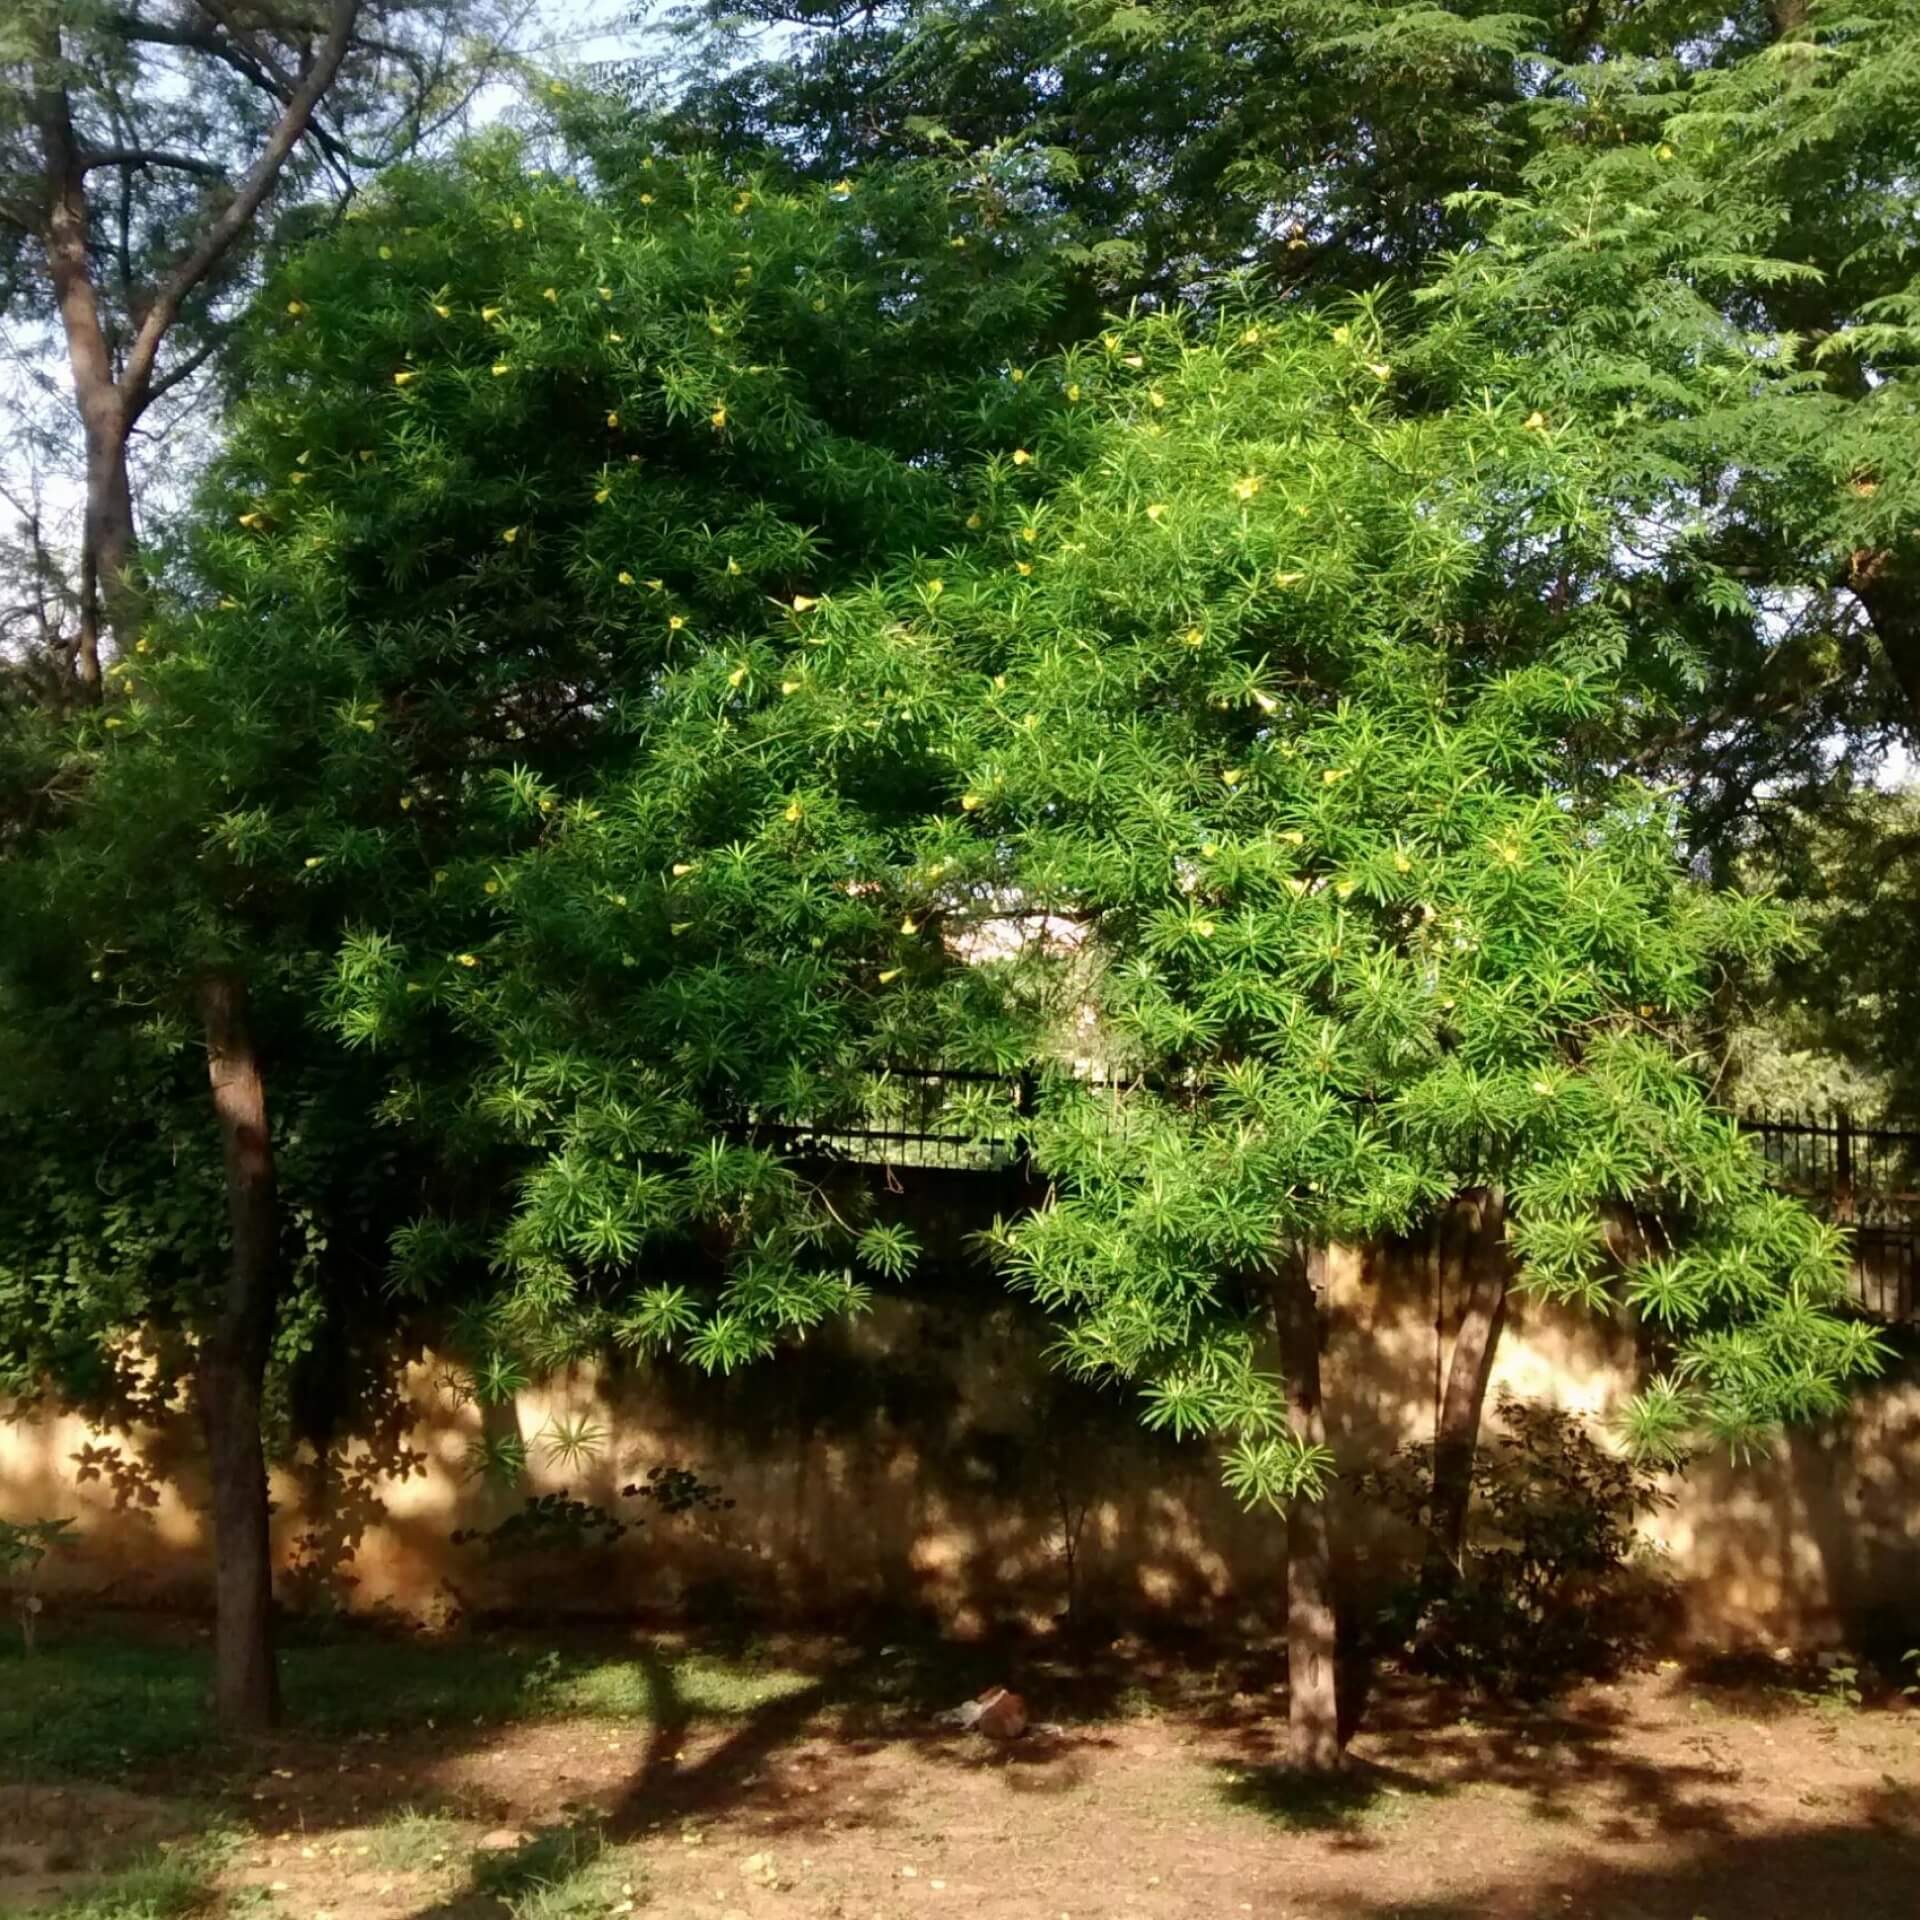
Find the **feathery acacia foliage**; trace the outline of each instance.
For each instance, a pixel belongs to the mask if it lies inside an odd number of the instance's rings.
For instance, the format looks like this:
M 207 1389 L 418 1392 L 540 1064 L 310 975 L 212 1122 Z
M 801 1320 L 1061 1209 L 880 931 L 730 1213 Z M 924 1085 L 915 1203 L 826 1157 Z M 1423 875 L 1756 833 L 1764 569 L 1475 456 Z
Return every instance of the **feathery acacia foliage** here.
M 1702 1427 L 1739 1442 L 1779 1417 L 1827 1409 L 1877 1350 L 1834 1311 L 1843 1284 L 1835 1236 L 1765 1188 L 1758 1163 L 1708 1104 L 1669 1032 L 1705 996 L 1723 958 L 1763 954 L 1783 932 L 1764 902 L 1698 889 L 1677 865 L 1672 812 L 1656 791 L 1598 775 L 1582 744 L 1625 696 L 1620 656 L 1660 648 L 1609 600 L 1614 527 L 1600 442 L 1553 426 L 1515 394 L 1444 413 L 1402 411 L 1379 323 L 1365 306 L 1342 325 L 1244 314 L 1208 337 L 1149 321 L 1000 379 L 992 450 L 954 474 L 958 538 L 833 589 L 796 595 L 760 633 L 698 636 L 628 767 L 505 873 L 496 996 L 510 1077 L 605 1061 L 508 1239 L 564 1258 L 567 1223 L 612 1205 L 597 1231 L 617 1258 L 648 1241 L 656 1194 L 586 1147 L 612 1088 L 642 1113 L 674 1077 L 712 1070 L 696 1050 L 716 1007 L 740 1018 L 721 1054 L 766 1041 L 788 1078 L 762 1084 L 761 1119 L 815 1112 L 847 1066 L 871 1068 L 919 1038 L 964 1061 L 1049 1049 L 1062 1013 L 1089 1025 L 1112 1070 L 1101 1087 L 1055 1075 L 1033 1137 L 1056 1200 L 1000 1237 L 1011 1273 L 1061 1316 L 1067 1364 L 1140 1381 L 1150 1421 L 1227 1438 L 1232 1482 L 1251 1500 L 1317 1490 L 1326 1461 L 1285 1438 L 1278 1394 L 1257 1363 L 1263 1279 L 1290 1249 L 1399 1229 L 1491 1169 L 1508 1184 L 1530 1285 L 1596 1306 L 1625 1295 L 1674 1337 L 1676 1370 L 1634 1410 L 1639 1441 L 1668 1448 Z M 1625 1270 L 1610 1246 L 1611 1216 L 1644 1218 L 1657 1250 Z M 620 993 L 618 972 L 650 923 L 662 971 Z M 981 924 L 1041 928 L 1005 959 L 979 961 Z

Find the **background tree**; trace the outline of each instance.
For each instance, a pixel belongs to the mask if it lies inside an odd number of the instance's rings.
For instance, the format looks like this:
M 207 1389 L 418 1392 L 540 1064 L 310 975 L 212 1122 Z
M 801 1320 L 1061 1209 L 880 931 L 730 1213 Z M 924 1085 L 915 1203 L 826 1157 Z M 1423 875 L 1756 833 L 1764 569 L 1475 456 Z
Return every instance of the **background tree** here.
M 82 693 L 98 692 L 102 620 L 128 645 L 137 623 L 130 596 L 136 533 L 130 451 L 133 434 L 157 403 L 187 382 L 218 350 L 287 210 L 342 205 L 365 180 L 454 118 L 495 61 L 513 16 L 478 0 L 332 0 L 231 9 L 190 3 L 118 7 L 65 0 L 22 0 L 0 29 L 0 312 L 41 322 L 63 343 L 84 450 L 85 515 L 73 629 L 60 635 Z
M 444 1306 L 470 1291 L 526 1156 L 532 1103 L 589 1085 L 591 1061 L 542 1061 L 549 1079 L 482 1076 L 500 1020 L 495 948 L 513 858 L 593 808 L 608 755 L 642 739 L 686 648 L 820 585 L 959 526 L 942 464 L 971 426 L 979 381 L 1048 309 L 1053 271 L 1044 236 L 978 224 L 992 181 L 925 168 L 826 189 L 679 159 L 563 87 L 550 96 L 592 190 L 538 167 L 509 139 L 474 147 L 454 167 L 397 174 L 349 221 L 276 269 L 239 342 L 226 444 L 176 562 L 184 596 L 156 610 L 95 708 L 46 717 L 18 737 L 25 811 L 0 869 L 0 968 L 10 1046 L 41 1061 L 40 1089 L 75 1071 L 80 1035 L 113 1035 L 145 1065 L 128 1086 L 178 1088 L 204 1030 L 227 1149 L 230 1274 L 218 1281 L 201 1238 L 167 1258 L 184 1272 L 153 1316 L 191 1340 L 214 1474 L 220 1702 L 229 1726 L 255 1726 L 272 1712 L 260 1394 L 301 1241 L 271 1150 L 322 1100 L 332 1135 L 388 1120 L 403 1165 L 382 1203 L 420 1215 L 397 1245 L 405 1285 Z M 752 1078 L 778 1069 L 771 1029 L 749 1042 L 717 1006 L 709 1032 L 684 1018 L 663 1079 L 635 1105 L 606 1095 L 563 1235 L 598 1250 L 629 1294 L 639 1259 L 610 1200 L 655 1209 L 658 1237 L 683 1248 L 681 1282 L 627 1308 L 632 1337 L 702 1325 L 695 1357 L 727 1366 L 861 1295 L 843 1251 L 851 1235 L 866 1266 L 897 1272 L 906 1252 L 739 1138 Z M 141 1330 L 150 1299 L 111 1210 L 87 1198 L 70 1227 L 89 1255 L 49 1266 L 34 1246 L 61 1191 L 91 1182 L 99 1146 L 76 1125 L 9 1250 L 49 1319 L 108 1342 Z M 659 981 L 661 1011 L 702 1004 L 699 952 L 635 908 L 620 978 Z M 514 1350 L 548 1359 L 525 1315 L 475 1358 L 510 1393 Z M 41 1155 L 86 1102 L 24 1097 L 21 1122 Z M 559 1270 L 524 1244 L 522 1305 Z M 344 948 L 348 969 L 329 1023 L 327 982 Z M 378 1040 L 393 1050 L 365 1069 L 352 1049 Z M 635 1164 L 639 1150 L 672 1158 L 667 1176 Z

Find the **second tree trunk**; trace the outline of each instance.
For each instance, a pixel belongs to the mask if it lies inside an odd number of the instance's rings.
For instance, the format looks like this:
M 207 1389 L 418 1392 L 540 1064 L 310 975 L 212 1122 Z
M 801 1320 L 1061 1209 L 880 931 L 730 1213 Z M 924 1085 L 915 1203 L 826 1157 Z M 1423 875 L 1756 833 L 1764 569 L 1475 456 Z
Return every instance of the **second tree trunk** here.
M 215 1558 L 215 1713 L 221 1728 L 231 1734 L 265 1731 L 277 1717 L 278 1695 L 274 1649 L 268 1491 L 262 1431 L 263 1383 L 271 1346 L 279 1276 L 275 1173 L 264 1082 L 253 1040 L 245 982 L 235 974 L 219 972 L 202 980 L 200 1000 L 213 1102 L 223 1147 L 231 1245 L 229 1271 L 215 1314 L 201 1344 L 195 1381 L 210 1463 L 212 1535 Z
M 1287 1511 L 1287 1621 L 1290 1766 L 1303 1773 L 1330 1773 L 1341 1763 L 1338 1702 L 1337 1629 L 1330 1525 L 1326 1501 L 1294 1498 Z M 1285 1262 L 1274 1293 L 1290 1431 L 1303 1445 L 1325 1445 L 1325 1424 L 1322 1406 L 1320 1310 L 1315 1287 L 1325 1282 L 1325 1249 L 1312 1249 Z

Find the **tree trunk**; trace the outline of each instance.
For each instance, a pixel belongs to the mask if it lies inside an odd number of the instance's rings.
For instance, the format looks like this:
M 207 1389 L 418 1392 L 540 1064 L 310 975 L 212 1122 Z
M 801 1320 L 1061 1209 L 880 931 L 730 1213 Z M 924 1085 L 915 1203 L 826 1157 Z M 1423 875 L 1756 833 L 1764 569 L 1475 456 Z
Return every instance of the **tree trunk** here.
M 239 187 L 142 301 L 124 364 L 117 373 L 93 278 L 89 247 L 88 157 L 76 132 L 64 61 L 59 8 L 43 7 L 27 39 L 33 71 L 33 121 L 39 140 L 43 204 L 41 237 L 65 341 L 86 448 L 86 503 L 82 552 L 81 629 L 73 668 L 84 698 L 101 697 L 100 631 L 103 617 L 124 652 L 136 642 L 139 610 L 127 578 L 137 545 L 126 454 L 129 436 L 150 401 L 199 363 L 203 353 L 163 378 L 156 378 L 157 357 L 186 300 L 246 232 L 302 139 L 353 42 L 363 0 L 331 0 L 324 38 L 311 46 L 297 80 L 284 95 L 284 108 Z
M 1847 582 L 1865 610 L 1895 678 L 1909 705 L 1911 720 L 1920 729 L 1920 560 L 1885 549 L 1861 549 L 1851 554 Z
M 97 698 L 100 690 L 99 615 L 103 597 L 111 615 L 133 546 L 133 525 L 125 455 L 130 424 L 117 383 L 91 272 L 85 169 L 66 88 L 58 16 L 48 8 L 33 32 L 34 99 L 45 195 L 42 234 L 50 280 L 61 322 L 87 453 L 80 634 L 73 670 L 85 697 Z M 100 544 L 103 533 L 110 537 L 107 551 Z
M 1324 1774 L 1340 1767 L 1341 1758 L 1337 1686 L 1337 1637 L 1330 1525 L 1325 1501 L 1297 1498 L 1289 1504 L 1287 1518 L 1287 1583 L 1289 1759 L 1295 1771 Z M 1320 1372 L 1321 1336 L 1317 1288 L 1325 1282 L 1325 1250 L 1316 1248 L 1285 1261 L 1275 1288 L 1275 1304 L 1291 1432 L 1300 1441 L 1319 1446 L 1325 1441 Z
M 215 973 L 201 981 L 200 998 L 213 1101 L 223 1145 L 232 1257 L 224 1295 L 200 1349 L 197 1384 L 211 1471 L 211 1514 L 215 1556 L 215 1709 L 218 1723 L 228 1733 L 251 1734 L 266 1730 L 277 1717 L 267 1476 L 261 1424 L 263 1381 L 271 1345 L 278 1281 L 275 1175 L 264 1084 L 252 1039 L 245 982 L 232 973 Z
M 76 670 L 84 685 L 97 688 L 100 676 L 99 628 L 102 616 L 123 654 L 131 650 L 138 638 L 139 616 L 129 577 L 137 543 L 127 455 L 128 433 L 121 409 L 115 404 L 98 430 L 91 416 L 87 424 L 86 500 L 84 538 L 83 630 Z
M 1430 1531 L 1423 1580 L 1430 1591 L 1443 1591 L 1456 1581 L 1463 1561 L 1473 1472 L 1484 1405 L 1498 1339 L 1503 1326 L 1511 1268 L 1505 1244 L 1505 1198 L 1503 1189 L 1483 1190 L 1468 1264 L 1469 1284 L 1436 1425 Z

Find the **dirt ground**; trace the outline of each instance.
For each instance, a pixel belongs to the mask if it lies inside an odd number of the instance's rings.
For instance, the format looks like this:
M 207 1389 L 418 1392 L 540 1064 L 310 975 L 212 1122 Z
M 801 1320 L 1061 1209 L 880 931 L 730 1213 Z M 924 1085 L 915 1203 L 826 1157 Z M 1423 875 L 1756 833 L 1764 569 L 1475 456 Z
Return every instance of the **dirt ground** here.
M 1285 1697 L 1256 1663 L 1174 1683 L 1122 1661 L 1097 1696 L 1059 1666 L 1007 1672 L 1043 1724 L 1010 1747 L 934 1726 L 923 1704 L 889 1703 L 885 1685 L 846 1692 L 845 1662 L 887 1660 L 879 1651 L 785 1659 L 791 1678 L 743 1711 L 711 1714 L 676 1704 L 669 1672 L 650 1712 L 493 1725 L 423 1725 L 329 1740 L 290 1734 L 238 1766 L 179 1764 L 109 1784 L 24 1782 L 0 1788 L 0 1910 L 48 1906 L 160 1919 L 193 1905 L 278 1920 L 552 1920 L 917 1920 L 950 1912 L 978 1920 L 1167 1920 L 1252 1913 L 1266 1920 L 1809 1920 L 1915 1920 L 1920 1914 L 1920 1716 L 1903 1703 L 1812 1702 L 1779 1684 L 1718 1685 L 1668 1666 L 1537 1709 L 1487 1706 L 1404 1679 L 1381 1684 L 1351 1750 L 1351 1780 L 1334 1795 L 1303 1798 L 1275 1767 Z M 216 1828 L 227 1836 L 199 1896 L 85 1904 L 102 1873 L 147 1848 L 187 1853 Z

